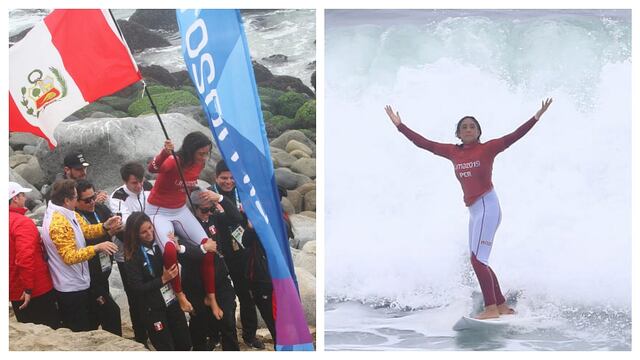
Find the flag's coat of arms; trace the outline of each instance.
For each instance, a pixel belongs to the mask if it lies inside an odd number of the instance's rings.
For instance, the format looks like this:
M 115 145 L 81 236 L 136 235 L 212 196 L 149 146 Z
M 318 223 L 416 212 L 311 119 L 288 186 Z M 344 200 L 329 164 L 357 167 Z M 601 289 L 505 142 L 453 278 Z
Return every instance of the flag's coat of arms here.
M 26 109 L 26 113 L 37 118 L 46 106 L 66 96 L 67 90 L 66 83 L 59 71 L 54 67 L 49 67 L 50 73 L 45 75 L 41 69 L 35 69 L 28 74 L 27 79 L 29 86 L 23 86 L 21 89 L 22 96 L 21 105 Z

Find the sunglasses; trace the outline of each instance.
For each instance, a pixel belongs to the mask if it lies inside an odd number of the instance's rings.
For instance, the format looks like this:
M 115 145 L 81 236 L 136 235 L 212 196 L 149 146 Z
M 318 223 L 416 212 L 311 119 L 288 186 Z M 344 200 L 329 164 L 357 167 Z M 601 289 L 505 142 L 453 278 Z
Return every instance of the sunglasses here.
M 201 208 L 199 208 L 202 213 L 214 213 L 216 209 L 215 205 L 214 207 L 206 208 L 199 207 Z
M 88 204 L 95 201 L 97 198 L 97 194 L 94 194 L 94 195 L 88 198 L 83 199 L 79 199 L 79 200 L 84 202 L 84 203 Z

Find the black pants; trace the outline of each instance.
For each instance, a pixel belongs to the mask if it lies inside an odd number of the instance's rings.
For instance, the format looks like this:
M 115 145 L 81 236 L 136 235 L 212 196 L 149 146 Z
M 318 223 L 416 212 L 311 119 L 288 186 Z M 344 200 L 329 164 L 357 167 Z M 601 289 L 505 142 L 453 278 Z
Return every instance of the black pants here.
M 72 292 L 64 292 L 56 291 L 58 302 L 60 315 L 63 327 L 68 328 L 75 332 L 84 331 L 90 331 L 91 327 L 89 319 L 89 289 L 85 290 Z
M 142 311 L 140 307 L 140 301 L 133 291 L 131 291 L 128 285 L 126 270 L 125 271 L 124 263 L 117 262 L 117 264 L 122 281 L 124 290 L 126 294 L 129 307 L 129 312 L 133 328 L 135 341 L 143 344 L 147 343 L 148 336 L 144 321 L 141 315 Z
M 271 284 L 257 283 L 253 283 L 251 286 L 251 293 L 255 303 L 275 343 L 276 337 L 275 321 L 273 315 L 273 308 L 272 304 L 273 300 L 273 288 Z
M 223 317 L 220 321 L 216 319 L 210 311 L 210 314 L 212 327 L 215 333 L 219 334 L 221 344 L 224 351 L 240 351 L 237 336 L 235 313 L 236 308 L 235 295 L 233 289 L 229 289 L 216 292 L 216 299 L 223 312 Z
M 188 327 L 185 316 L 179 306 L 178 302 L 174 301 L 171 305 L 163 309 L 147 309 L 145 312 L 144 320 L 149 337 L 154 348 L 159 351 L 171 351 L 175 350 L 182 351 L 186 351 L 191 349 L 191 341 Z
M 257 318 L 256 305 L 253 300 L 250 293 L 248 280 L 246 278 L 244 272 L 245 266 L 244 261 L 237 257 L 232 259 L 227 258 L 227 264 L 233 284 L 234 290 L 239 300 L 240 306 L 240 315 L 242 327 L 242 337 L 246 340 L 251 340 L 255 338 L 257 327 Z
M 37 297 L 32 297 L 27 307 L 21 310 L 19 308 L 23 303 L 23 301 L 13 301 L 11 302 L 17 322 L 41 324 L 46 325 L 54 329 L 58 329 L 61 325 L 60 320 L 55 293 L 53 289 L 48 292 Z
M 235 316 L 236 303 L 235 302 L 235 294 L 232 288 L 216 291 L 216 301 L 223 311 L 223 318 L 220 320 L 215 319 L 210 308 L 204 304 L 204 290 L 199 286 L 183 283 L 185 294 L 194 308 L 194 313 L 190 316 L 189 329 L 194 351 L 207 351 L 213 348 L 208 342 L 209 337 L 214 343 L 220 341 L 223 351 L 238 351 L 239 347 L 237 335 Z
M 89 319 L 92 329 L 98 329 L 99 325 L 104 330 L 119 336 L 122 336 L 122 331 L 120 309 L 116 302 L 113 299 L 109 291 L 108 283 L 104 284 L 93 285 L 90 289 Z

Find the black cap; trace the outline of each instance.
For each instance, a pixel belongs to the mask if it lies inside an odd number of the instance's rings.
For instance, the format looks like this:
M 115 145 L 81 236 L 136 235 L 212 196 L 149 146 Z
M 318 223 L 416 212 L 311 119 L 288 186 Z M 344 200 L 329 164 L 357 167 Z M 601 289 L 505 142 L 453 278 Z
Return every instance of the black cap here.
M 64 158 L 64 166 L 67 167 L 76 169 L 90 166 L 90 164 L 86 161 L 84 155 L 80 152 L 76 151 L 66 155 Z

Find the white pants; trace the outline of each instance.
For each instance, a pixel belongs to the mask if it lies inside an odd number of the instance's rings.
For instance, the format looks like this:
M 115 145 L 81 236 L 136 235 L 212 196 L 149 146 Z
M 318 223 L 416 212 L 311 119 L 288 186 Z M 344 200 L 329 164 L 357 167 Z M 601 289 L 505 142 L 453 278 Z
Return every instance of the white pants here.
M 470 213 L 469 230 L 469 244 L 470 252 L 474 254 L 479 261 L 488 266 L 488 261 L 491 251 L 495 234 L 501 221 L 501 210 L 497 195 L 493 189 L 486 193 L 473 203 L 469 208 Z
M 181 239 L 186 239 L 199 246 L 203 239 L 208 237 L 204 230 L 198 221 L 188 208 L 186 204 L 181 208 L 173 209 L 158 207 L 148 203 L 145 208 L 145 212 L 151 219 L 154 226 L 155 236 L 163 251 L 165 244 L 169 241 L 168 234 L 173 232 Z

